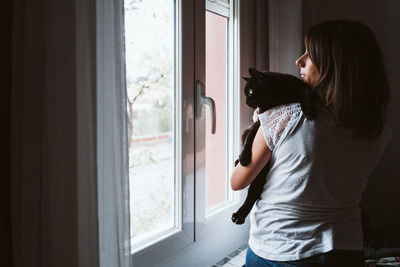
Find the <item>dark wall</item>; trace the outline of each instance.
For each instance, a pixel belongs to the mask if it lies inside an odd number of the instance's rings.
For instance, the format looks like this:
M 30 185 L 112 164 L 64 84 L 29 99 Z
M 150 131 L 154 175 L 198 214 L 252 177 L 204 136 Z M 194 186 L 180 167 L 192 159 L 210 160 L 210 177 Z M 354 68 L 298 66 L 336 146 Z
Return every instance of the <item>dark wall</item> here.
M 377 1 L 371 0 L 354 0 L 350 1 L 344 0 L 305 0 L 303 8 L 304 28 L 306 29 L 312 24 L 327 20 L 336 19 L 341 19 L 358 20 L 368 25 L 373 31 L 381 46 L 385 62 L 391 89 L 391 101 L 390 105 L 391 117 L 392 138 L 375 170 L 373 172 L 370 177 L 369 183 L 364 194 L 362 205 L 370 217 L 373 225 L 377 227 L 383 226 L 391 221 L 400 219 L 400 194 L 398 190 L 400 187 L 400 165 L 398 162 L 400 158 L 400 117 L 395 114 L 400 114 L 400 77 L 399 73 L 400 51 L 400 18 L 399 14 L 400 8 L 400 1 L 396 0 Z
M 0 171 L 0 207 L 1 217 L 0 224 L 1 237 L 0 240 L 0 266 L 12 266 L 12 253 L 11 230 L 11 207 L 10 184 L 10 110 L 11 88 L 11 27 L 12 23 L 11 8 L 12 0 L 2 1 L 2 7 L 0 13 L 0 22 L 1 28 L 0 32 L 1 36 L 0 49 L 1 57 L 0 79 L 1 83 L 0 98 L 0 163 L 1 166 Z

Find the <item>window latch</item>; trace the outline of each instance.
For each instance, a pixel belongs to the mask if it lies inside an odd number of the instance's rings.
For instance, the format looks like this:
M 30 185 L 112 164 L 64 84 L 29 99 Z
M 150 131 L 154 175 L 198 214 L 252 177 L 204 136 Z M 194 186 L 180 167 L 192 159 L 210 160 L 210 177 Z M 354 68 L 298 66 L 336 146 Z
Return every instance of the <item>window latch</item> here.
M 197 119 L 200 119 L 202 116 L 202 106 L 205 104 L 209 106 L 211 115 L 211 133 L 215 135 L 216 127 L 216 117 L 215 106 L 215 102 L 211 97 L 205 96 L 205 87 L 204 85 L 201 81 L 197 80 L 196 83 L 195 102 L 196 100 L 195 114 Z

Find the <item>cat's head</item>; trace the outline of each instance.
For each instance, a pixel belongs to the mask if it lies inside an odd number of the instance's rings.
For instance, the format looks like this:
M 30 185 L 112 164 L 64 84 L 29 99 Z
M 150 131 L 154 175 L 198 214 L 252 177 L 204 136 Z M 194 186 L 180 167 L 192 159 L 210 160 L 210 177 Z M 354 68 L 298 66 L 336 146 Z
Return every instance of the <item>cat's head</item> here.
M 251 107 L 253 108 L 257 108 L 258 106 L 258 97 L 260 97 L 260 92 L 264 78 L 266 78 L 264 74 L 261 72 L 250 67 L 249 72 L 251 76 L 252 77 L 242 77 L 246 82 L 245 88 L 244 89 L 244 93 L 246 97 L 246 104 Z
M 253 108 L 259 107 L 262 111 L 278 105 L 291 102 L 292 98 L 297 100 L 299 98 L 299 94 L 306 85 L 303 81 L 294 76 L 287 74 L 266 71 L 262 72 L 252 68 L 249 69 L 250 77 L 242 77 L 246 82 L 244 93 L 246 97 L 246 104 Z

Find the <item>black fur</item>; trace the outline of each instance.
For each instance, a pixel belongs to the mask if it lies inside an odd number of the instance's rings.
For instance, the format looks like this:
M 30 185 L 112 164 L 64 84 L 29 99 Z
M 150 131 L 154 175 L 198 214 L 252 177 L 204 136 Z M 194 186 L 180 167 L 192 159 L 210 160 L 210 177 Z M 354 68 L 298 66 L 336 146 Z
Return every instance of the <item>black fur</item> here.
M 252 78 L 242 78 L 247 81 L 244 91 L 246 98 L 246 104 L 253 108 L 259 108 L 259 113 L 263 113 L 267 110 L 281 105 L 295 103 L 300 103 L 303 112 L 306 118 L 311 120 L 315 118 L 317 114 L 317 99 L 311 87 L 297 77 L 287 74 L 272 72 L 261 72 L 251 68 L 248 70 Z M 237 212 L 233 213 L 232 217 L 232 221 L 237 224 L 243 224 L 253 205 L 260 197 L 264 187 L 269 169 L 269 162 L 256 177 L 250 185 L 246 199 L 244 203 Z M 243 149 L 239 156 L 239 159 L 235 161 L 235 166 L 240 162 L 242 166 L 247 166 L 251 160 L 251 150 L 254 138 L 260 125 L 258 120 L 245 130 L 242 136 Z

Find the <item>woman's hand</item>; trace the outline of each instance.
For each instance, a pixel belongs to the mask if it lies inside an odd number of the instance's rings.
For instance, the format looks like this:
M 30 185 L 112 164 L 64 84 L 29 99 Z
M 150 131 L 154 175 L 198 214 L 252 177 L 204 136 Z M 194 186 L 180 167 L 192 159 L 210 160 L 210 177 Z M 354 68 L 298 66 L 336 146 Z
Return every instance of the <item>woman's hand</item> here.
M 255 178 L 258 174 L 269 161 L 272 153 L 267 144 L 265 140 L 260 126 L 253 141 L 252 148 L 252 152 L 251 161 L 249 165 L 243 167 L 239 162 L 233 170 L 231 177 L 231 188 L 236 191 L 246 188 Z

